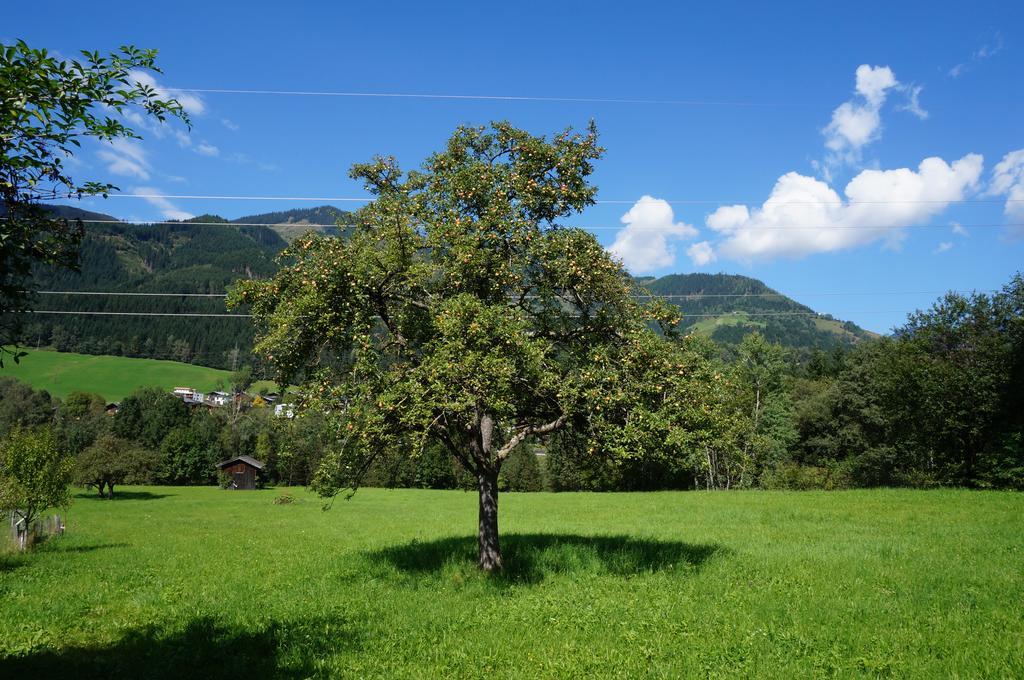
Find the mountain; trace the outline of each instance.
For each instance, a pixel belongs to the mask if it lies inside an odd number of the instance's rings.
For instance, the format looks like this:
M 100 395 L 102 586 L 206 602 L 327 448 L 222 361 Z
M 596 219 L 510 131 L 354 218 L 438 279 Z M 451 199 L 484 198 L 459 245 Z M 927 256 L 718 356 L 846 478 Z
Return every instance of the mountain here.
M 105 223 L 88 223 L 78 272 L 41 267 L 32 278 L 36 291 L 75 291 L 76 295 L 39 294 L 35 309 L 62 312 L 144 312 L 148 314 L 227 314 L 222 294 L 231 283 L 242 278 L 267 278 L 277 271 L 275 259 L 291 238 L 311 228 L 327 233 L 344 235 L 344 228 L 314 225 L 351 224 L 352 214 L 327 206 L 246 216 L 231 220 L 215 215 L 203 215 L 184 222 L 144 225 L 105 222 L 115 218 L 66 207 L 65 216 L 100 219 Z M 721 274 L 681 274 L 636 280 L 638 284 L 678 306 L 684 315 L 683 326 L 728 345 L 737 343 L 748 333 L 758 329 L 769 339 L 800 350 L 827 349 L 873 337 L 865 330 L 814 312 L 753 278 Z M 250 360 L 254 332 L 247 318 L 230 319 L 198 316 L 113 316 L 78 314 L 23 314 L 25 345 L 89 354 L 105 354 L 175 360 L 222 368 Z M 206 294 L 212 297 L 87 295 L 89 291 L 132 293 Z
M 33 287 L 40 291 L 74 291 L 75 295 L 38 294 L 36 309 L 59 312 L 144 312 L 153 316 L 129 316 L 70 314 L 22 315 L 24 345 L 50 347 L 63 351 L 175 360 L 228 369 L 239 361 L 248 362 L 254 334 L 252 325 L 247 318 L 228 319 L 203 316 L 157 316 L 161 314 L 227 314 L 223 294 L 230 283 L 242 278 L 267 278 L 277 271 L 276 256 L 288 243 L 271 226 L 234 226 L 215 216 L 203 216 L 202 224 L 176 223 L 143 225 L 88 223 L 80 254 L 80 272 L 42 266 L 33 273 Z M 87 295 L 89 291 L 132 293 L 172 293 L 204 294 L 212 297 Z
M 637 279 L 637 283 L 655 295 L 662 296 L 683 313 L 683 328 L 708 336 L 722 344 L 738 344 L 744 336 L 756 330 L 769 340 L 796 349 L 830 349 L 838 345 L 848 345 L 877 336 L 850 322 L 843 322 L 826 315 L 822 315 L 782 294 L 756 279 L 739 275 L 694 273 L 669 275 L 659 278 Z
M 246 216 L 230 221 L 230 223 L 267 225 L 280 235 L 284 240 L 290 241 L 302 233 L 311 229 L 327 235 L 338 236 L 343 235 L 344 229 L 334 225 L 339 224 L 345 225 L 353 223 L 351 214 L 330 206 L 320 206 L 315 208 L 297 209 Z

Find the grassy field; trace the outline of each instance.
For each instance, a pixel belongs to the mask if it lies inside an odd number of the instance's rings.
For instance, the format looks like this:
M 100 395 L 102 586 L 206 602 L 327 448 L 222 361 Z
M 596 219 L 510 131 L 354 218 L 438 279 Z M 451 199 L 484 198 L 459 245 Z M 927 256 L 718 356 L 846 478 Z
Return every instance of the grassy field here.
M 22 358 L 18 364 L 7 360 L 0 372 L 0 376 L 11 376 L 31 385 L 37 389 L 44 389 L 54 396 L 62 398 L 73 392 L 80 391 L 97 393 L 112 401 L 119 401 L 139 387 L 148 386 L 170 389 L 176 386 L 188 386 L 204 392 L 213 390 L 218 381 L 225 385 L 229 383 L 231 372 L 172 361 L 82 354 L 41 350 L 28 350 L 28 356 Z M 264 386 L 273 391 L 273 383 L 264 381 L 256 384 L 254 389 Z
M 587 677 L 1024 677 L 1024 494 L 953 491 L 772 492 L 605 494 L 506 494 L 501 498 L 506 574 L 488 579 L 473 568 L 476 496 L 461 492 L 368 489 L 324 512 L 315 495 L 291 489 L 297 503 L 274 505 L 281 490 L 230 492 L 212 488 L 135 487 L 113 502 L 79 494 L 70 512 L 69 533 L 28 554 L 0 557 L 0 677 Z

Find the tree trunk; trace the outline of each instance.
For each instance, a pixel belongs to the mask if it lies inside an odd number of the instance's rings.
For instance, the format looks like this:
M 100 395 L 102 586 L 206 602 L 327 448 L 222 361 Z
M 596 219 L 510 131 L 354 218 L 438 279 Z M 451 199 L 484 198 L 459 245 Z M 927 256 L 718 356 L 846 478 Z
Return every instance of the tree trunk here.
M 478 535 L 479 553 L 479 566 L 482 570 L 490 572 L 501 570 L 502 566 L 502 559 L 500 550 L 498 528 L 498 496 L 497 471 L 480 470 L 478 474 L 479 500 L 479 531 Z
M 107 498 L 111 500 L 114 498 L 114 483 L 112 482 L 108 482 L 108 493 Z

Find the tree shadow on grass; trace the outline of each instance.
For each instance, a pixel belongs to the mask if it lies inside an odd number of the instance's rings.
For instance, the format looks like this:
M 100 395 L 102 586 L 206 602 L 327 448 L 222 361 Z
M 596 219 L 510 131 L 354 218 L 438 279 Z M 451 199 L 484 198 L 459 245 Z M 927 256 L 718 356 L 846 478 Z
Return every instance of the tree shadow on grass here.
M 586 536 L 567 534 L 511 534 L 501 537 L 504 569 L 493 577 L 495 581 L 513 584 L 535 584 L 558 574 L 629 576 L 669 571 L 690 572 L 697 570 L 713 555 L 723 549 L 717 545 L 643 539 L 620 535 L 606 536 Z M 372 561 L 391 565 L 400 572 L 415 576 L 429 576 L 452 570 L 457 571 L 475 570 L 477 558 L 477 537 L 471 536 L 446 538 L 427 542 L 417 541 L 376 551 L 367 555 Z
M 76 494 L 76 500 L 107 501 L 118 501 L 122 500 L 131 501 L 144 501 L 161 499 L 176 495 L 168 493 L 154 493 L 146 491 L 124 491 L 116 490 L 113 499 L 109 499 L 98 495 L 95 491 L 89 492 L 84 492 Z
M 105 549 L 130 547 L 128 543 L 105 543 L 69 546 L 58 537 L 40 537 L 37 541 L 29 550 L 22 552 L 17 550 L 12 542 L 0 555 L 0 573 L 16 570 L 29 564 L 33 555 L 52 553 L 87 553 Z
M 43 650 L 0 660 L 0 678 L 151 678 L 155 680 L 189 678 L 221 679 L 306 678 L 325 674 L 320 661 L 334 652 L 359 646 L 359 637 L 340 619 L 315 619 L 287 624 L 273 623 L 261 630 L 247 630 L 223 625 L 208 617 L 192 620 L 184 629 L 169 632 L 152 627 L 132 631 L 113 645 L 98 647 L 71 647 L 58 650 Z

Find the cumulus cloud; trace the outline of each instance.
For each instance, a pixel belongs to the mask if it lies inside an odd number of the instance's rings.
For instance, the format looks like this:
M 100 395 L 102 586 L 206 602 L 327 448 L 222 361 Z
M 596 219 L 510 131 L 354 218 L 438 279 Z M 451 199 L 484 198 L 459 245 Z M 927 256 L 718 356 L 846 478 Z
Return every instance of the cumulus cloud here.
M 145 151 L 139 143 L 130 139 L 118 138 L 113 140 L 98 151 L 97 155 L 107 166 L 108 171 L 117 175 L 133 177 L 144 180 L 150 179 L 150 165 Z
M 892 70 L 886 66 L 881 67 L 864 64 L 856 69 L 856 87 L 857 99 L 843 103 L 833 111 L 832 120 L 823 132 L 826 138 L 826 147 L 835 152 L 856 151 L 877 137 L 881 126 L 880 111 L 890 89 L 896 87 L 898 83 Z
M 947 242 L 940 242 L 936 249 L 932 252 L 935 254 L 943 253 L 953 248 L 954 244 L 951 242 L 945 241 Z
M 161 98 L 172 98 L 178 101 L 188 114 L 197 116 L 203 114 L 206 108 L 202 99 L 198 94 L 160 86 L 150 73 L 140 70 L 130 70 L 129 78 L 139 84 L 153 88 Z
M 707 217 L 706 225 L 722 236 L 715 249 L 719 256 L 745 261 L 762 260 L 778 257 L 802 257 L 810 254 L 843 250 L 882 240 L 890 246 L 898 245 L 903 236 L 902 227 L 928 220 L 946 209 L 950 202 L 960 200 L 978 185 L 984 159 L 978 154 L 970 154 L 950 164 L 937 156 L 923 160 L 916 171 L 906 168 L 890 170 L 864 170 L 851 180 L 844 189 L 845 198 L 821 180 L 791 172 L 780 177 L 765 204 L 752 210 L 743 205 L 723 206 Z
M 608 249 L 611 254 L 622 261 L 626 268 L 636 274 L 648 273 L 675 263 L 676 254 L 672 240 L 692 238 L 699 232 L 692 226 L 683 222 L 675 223 L 673 210 L 670 204 L 663 200 L 645 195 L 620 219 L 626 226 L 617 233 L 614 243 Z
M 1007 199 L 1004 208 L 1004 213 L 1010 218 L 1024 220 L 1024 148 L 1009 153 L 993 168 L 991 181 L 989 185 L 988 193 L 992 195 L 1005 195 Z
M 221 122 L 224 127 L 233 132 L 239 130 L 240 126 L 230 119 L 225 117 L 226 118 L 221 118 Z
M 953 234 L 964 237 L 969 237 L 969 232 L 963 225 L 958 222 L 951 222 L 951 229 Z
M 151 187 L 136 187 L 132 193 L 136 195 L 145 196 L 144 200 L 159 209 L 164 218 L 170 220 L 184 220 L 193 218 L 194 214 L 181 210 L 167 199 L 159 195 L 162 193 L 159 189 Z
M 921 85 L 899 83 L 891 67 L 863 64 L 856 69 L 855 98 L 837 107 L 833 112 L 831 122 L 821 131 L 825 137 L 825 146 L 831 152 L 822 166 L 828 180 L 832 169 L 845 163 L 855 163 L 860 160 L 863 147 L 879 138 L 882 130 L 881 110 L 891 91 L 902 92 L 907 100 L 897 108 L 910 112 L 920 119 L 926 119 L 929 113 L 920 105 Z
M 701 241 L 690 246 L 686 251 L 694 265 L 700 267 L 715 261 L 717 257 L 709 241 Z

